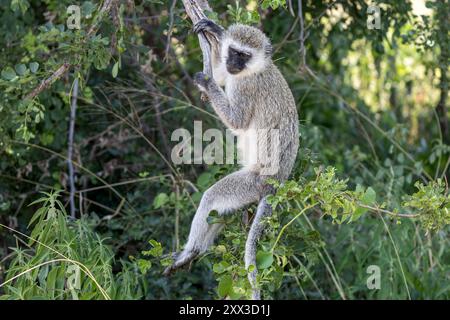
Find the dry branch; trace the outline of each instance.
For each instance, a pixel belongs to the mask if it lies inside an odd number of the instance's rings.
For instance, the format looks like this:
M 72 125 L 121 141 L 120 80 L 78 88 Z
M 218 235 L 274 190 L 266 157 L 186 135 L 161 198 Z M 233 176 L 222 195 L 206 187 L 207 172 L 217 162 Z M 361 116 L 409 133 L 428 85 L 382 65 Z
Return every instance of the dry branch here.
M 61 66 L 48 78 L 42 81 L 38 86 L 25 96 L 26 101 L 27 100 L 31 100 L 32 99 L 39 94 L 44 90 L 49 87 L 52 83 L 60 78 L 69 70 L 71 66 L 70 64 L 66 62 Z

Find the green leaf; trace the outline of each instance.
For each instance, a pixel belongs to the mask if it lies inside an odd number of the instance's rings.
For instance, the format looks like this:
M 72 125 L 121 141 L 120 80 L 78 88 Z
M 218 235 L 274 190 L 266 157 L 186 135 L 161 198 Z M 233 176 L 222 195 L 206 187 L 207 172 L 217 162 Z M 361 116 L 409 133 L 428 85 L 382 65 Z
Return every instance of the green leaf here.
M 357 207 L 354 212 L 352 216 L 351 217 L 350 221 L 352 222 L 358 220 L 362 215 L 368 211 L 367 209 L 361 207 Z
M 93 53 L 93 63 L 95 68 L 99 70 L 101 70 L 105 69 L 109 66 L 111 58 L 111 53 L 109 52 L 109 48 L 105 48 L 107 44 L 103 44 L 103 42 L 107 42 L 107 39 L 102 38 L 102 39 L 98 41 L 104 45 L 100 45 L 96 46 L 95 50 Z
M 204 172 L 198 177 L 197 181 L 197 185 L 200 187 L 206 188 L 207 187 L 212 184 L 211 183 L 211 182 L 213 179 L 214 178 L 212 174 L 208 172 Z
M 85 1 L 82 6 L 81 9 L 81 11 L 84 17 L 89 18 L 91 17 L 93 12 L 95 11 L 96 7 L 97 6 L 90 1 Z
M 119 62 L 116 62 L 113 67 L 112 70 L 112 74 L 113 78 L 116 78 L 118 74 L 119 66 Z
M 137 262 L 138 267 L 140 271 L 142 274 L 146 274 L 150 268 L 151 268 L 152 264 L 150 261 L 142 259 L 138 259 Z
M 12 0 L 11 3 L 10 7 L 12 10 L 12 11 L 16 12 L 20 10 L 23 15 L 26 12 L 30 5 L 28 1 L 26 0 Z
M 161 243 L 157 242 L 158 241 L 151 239 L 153 240 L 149 240 L 149 244 L 152 245 L 153 248 L 149 250 L 145 251 L 142 251 L 142 254 L 146 256 L 160 257 L 162 255 L 163 251 L 163 249 Z
M 56 282 L 57 275 L 60 267 L 54 267 L 48 274 L 46 284 L 46 289 L 52 298 L 54 298 L 55 294 L 55 290 Z
M 156 209 L 163 207 L 169 200 L 169 196 L 165 193 L 159 193 L 154 199 L 153 203 L 153 207 Z
M 39 138 L 43 145 L 46 146 L 51 144 L 54 140 L 54 135 L 49 132 L 43 132 Z
M 19 64 L 15 66 L 15 71 L 21 76 L 22 76 L 26 73 L 27 69 L 26 65 L 24 64 Z
M 39 67 L 39 63 L 35 62 L 31 62 L 29 65 L 30 70 L 32 73 L 36 73 Z
M 225 272 L 230 266 L 230 264 L 226 261 L 220 261 L 222 262 L 213 265 L 213 271 L 216 273 L 220 274 Z
M 232 279 L 230 275 L 224 275 L 220 280 L 218 286 L 218 293 L 220 297 L 224 297 L 228 295 L 229 295 L 232 290 Z
M 373 188 L 369 187 L 361 197 L 359 200 L 360 200 L 361 204 L 363 204 L 367 206 L 373 205 L 375 203 L 376 199 L 376 193 Z M 357 207 L 352 216 L 350 220 L 351 222 L 358 220 L 362 215 L 368 211 L 368 209 L 361 207 Z M 361 191 L 361 186 L 358 185 L 356 189 L 357 193 Z
M 16 73 L 13 68 L 9 67 L 4 68 L 1 73 L 2 78 L 9 81 L 14 79 L 17 76 Z
M 367 205 L 371 205 L 375 203 L 376 199 L 376 193 L 373 188 L 369 187 L 366 191 L 364 195 L 362 196 L 361 201 L 363 204 Z
M 265 269 L 269 268 L 272 264 L 274 260 L 272 252 L 258 251 L 256 258 L 256 261 L 258 269 Z
M 161 266 L 166 267 L 170 265 L 172 265 L 173 261 L 174 260 L 170 257 L 165 257 L 167 258 L 163 258 L 160 260 Z

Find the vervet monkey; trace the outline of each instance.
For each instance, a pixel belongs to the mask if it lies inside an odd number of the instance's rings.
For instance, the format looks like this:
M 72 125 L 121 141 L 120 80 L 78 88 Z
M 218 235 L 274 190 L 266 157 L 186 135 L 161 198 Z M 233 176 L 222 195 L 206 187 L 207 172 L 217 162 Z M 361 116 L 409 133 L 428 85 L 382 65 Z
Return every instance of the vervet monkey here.
M 260 292 L 256 285 L 256 246 L 263 229 L 260 222 L 262 218 L 271 214 L 271 208 L 266 202 L 266 196 L 274 192 L 273 188 L 265 182 L 269 178 L 283 181 L 287 179 L 294 165 L 299 144 L 298 125 L 298 116 L 294 99 L 286 81 L 271 59 L 272 46 L 265 34 L 256 28 L 240 24 L 234 24 L 226 30 L 208 19 L 202 19 L 194 27 L 195 32 L 209 32 L 218 39 L 219 47 L 212 48 L 212 58 L 213 74 L 212 78 L 201 72 L 195 74 L 194 81 L 200 91 L 206 94 L 215 111 L 223 122 L 238 138 L 238 147 L 243 154 L 244 166 L 239 170 L 221 179 L 204 193 L 197 211 L 193 219 L 188 240 L 182 252 L 174 255 L 174 263 L 165 270 L 166 275 L 183 266 L 190 263 L 193 259 L 207 250 L 223 226 L 219 224 L 208 224 L 207 219 L 210 212 L 214 210 L 223 215 L 237 210 L 253 203 L 260 202 L 247 238 L 245 257 L 245 265 L 247 270 L 251 264 L 255 266 L 254 272 L 249 272 L 249 279 L 253 289 L 252 299 L 260 299 Z M 264 163 L 260 158 L 276 152 L 276 163 Z M 278 139 L 273 139 L 267 132 L 272 130 L 278 133 Z M 250 147 L 243 146 L 242 139 L 250 143 Z M 267 165 L 278 169 L 267 171 Z M 256 145 L 258 149 L 258 156 L 254 155 Z

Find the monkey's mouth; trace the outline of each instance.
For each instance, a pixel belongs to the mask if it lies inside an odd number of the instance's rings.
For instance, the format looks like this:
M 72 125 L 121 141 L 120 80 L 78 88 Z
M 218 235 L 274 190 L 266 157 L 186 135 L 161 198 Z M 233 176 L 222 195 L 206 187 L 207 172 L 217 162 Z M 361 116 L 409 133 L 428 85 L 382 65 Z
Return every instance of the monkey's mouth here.
M 227 64 L 227 70 L 229 73 L 234 75 L 240 73 L 244 68 L 243 66 L 239 66 L 231 65 Z

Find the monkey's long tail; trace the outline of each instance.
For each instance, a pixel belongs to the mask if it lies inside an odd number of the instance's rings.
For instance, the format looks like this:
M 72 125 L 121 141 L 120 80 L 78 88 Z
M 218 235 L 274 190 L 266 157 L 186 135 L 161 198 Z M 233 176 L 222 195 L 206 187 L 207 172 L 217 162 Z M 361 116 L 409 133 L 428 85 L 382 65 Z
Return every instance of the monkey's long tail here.
M 257 276 L 256 259 L 257 244 L 264 230 L 264 226 L 261 224 L 261 220 L 266 217 L 270 216 L 272 213 L 272 208 L 267 202 L 267 196 L 263 197 L 258 205 L 257 211 L 254 218 L 248 234 L 245 250 L 245 266 L 247 270 L 251 264 L 254 266 L 253 271 L 248 273 L 248 278 L 252 287 L 252 300 L 261 300 L 260 290 L 257 286 L 256 279 Z

